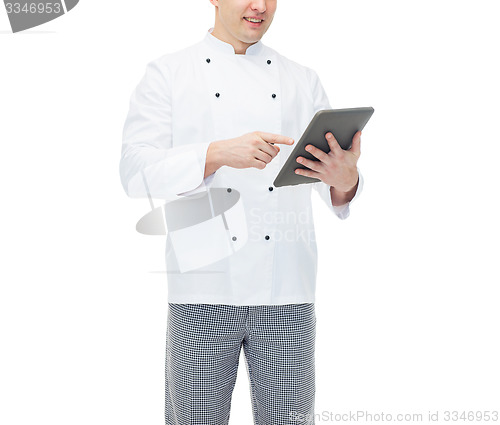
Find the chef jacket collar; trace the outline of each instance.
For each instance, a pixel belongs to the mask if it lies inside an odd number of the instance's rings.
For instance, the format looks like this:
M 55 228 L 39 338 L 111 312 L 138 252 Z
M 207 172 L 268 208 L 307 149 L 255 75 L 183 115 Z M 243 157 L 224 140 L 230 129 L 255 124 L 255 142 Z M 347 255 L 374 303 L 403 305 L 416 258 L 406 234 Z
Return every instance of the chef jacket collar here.
M 214 28 L 212 26 L 208 31 L 205 37 L 205 41 L 213 48 L 223 53 L 227 54 L 236 55 L 234 48 L 232 45 L 221 40 L 211 34 Z M 263 49 L 263 45 L 260 40 L 254 44 L 249 46 L 246 51 L 246 55 L 259 55 Z

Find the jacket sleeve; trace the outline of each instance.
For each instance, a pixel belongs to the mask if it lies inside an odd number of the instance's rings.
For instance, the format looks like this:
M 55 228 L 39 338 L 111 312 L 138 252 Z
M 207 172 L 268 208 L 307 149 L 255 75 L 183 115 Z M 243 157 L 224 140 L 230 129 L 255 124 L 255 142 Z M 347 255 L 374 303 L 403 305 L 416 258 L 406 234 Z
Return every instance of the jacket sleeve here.
M 213 179 L 214 173 L 204 179 L 206 155 L 210 142 L 189 144 L 173 147 L 172 140 L 172 108 L 171 83 L 166 70 L 161 67 L 161 62 L 157 59 L 147 65 L 145 74 L 131 95 L 128 114 L 123 128 L 122 149 L 119 167 L 121 182 L 127 195 L 133 198 L 149 197 L 168 200 L 172 200 L 207 190 Z
M 363 188 L 364 180 L 358 167 L 359 180 L 357 189 L 354 198 L 349 202 L 340 206 L 333 206 L 331 201 L 330 186 L 321 181 L 319 182 L 312 183 L 314 191 L 316 190 L 329 209 L 340 219 L 346 219 L 350 214 L 350 206 L 357 198 L 360 194 Z M 325 91 L 317 74 L 314 70 L 307 68 L 309 73 L 309 78 L 314 105 L 314 114 L 321 110 L 328 109 L 332 109 Z

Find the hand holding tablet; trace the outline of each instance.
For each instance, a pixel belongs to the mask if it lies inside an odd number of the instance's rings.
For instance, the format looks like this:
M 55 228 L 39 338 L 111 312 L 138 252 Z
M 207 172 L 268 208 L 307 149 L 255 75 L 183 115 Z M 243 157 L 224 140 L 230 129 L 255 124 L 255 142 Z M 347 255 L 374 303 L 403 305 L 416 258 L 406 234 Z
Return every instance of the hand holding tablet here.
M 318 154 L 328 154 L 330 151 L 330 146 L 325 136 L 331 132 L 342 149 L 346 150 L 350 149 L 353 138 L 357 132 L 362 130 L 375 110 L 370 107 L 362 107 L 364 108 L 334 109 L 318 111 L 311 121 L 301 138 L 293 150 L 277 176 L 273 184 L 276 187 L 316 182 L 321 181 L 320 179 L 298 174 L 294 171 L 298 169 L 308 170 L 312 169 L 302 165 L 297 161 L 298 156 L 307 159 L 302 162 L 311 164 L 311 161 L 319 161 L 317 157 L 305 149 L 307 145 L 312 145 L 319 150 L 313 148 L 312 152 Z

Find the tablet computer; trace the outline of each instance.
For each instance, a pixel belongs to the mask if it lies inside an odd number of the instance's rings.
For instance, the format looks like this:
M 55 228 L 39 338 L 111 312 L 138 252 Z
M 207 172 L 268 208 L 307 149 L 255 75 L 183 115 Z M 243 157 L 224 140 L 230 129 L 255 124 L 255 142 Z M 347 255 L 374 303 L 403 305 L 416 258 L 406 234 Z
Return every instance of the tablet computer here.
M 352 140 L 357 131 L 362 131 L 374 111 L 373 107 L 360 107 L 358 108 L 336 109 L 322 110 L 317 112 L 304 132 L 276 177 L 273 183 L 275 187 L 294 185 L 317 182 L 321 180 L 296 174 L 294 170 L 298 168 L 305 169 L 309 169 L 295 160 L 300 156 L 312 160 L 318 160 L 315 156 L 305 150 L 305 148 L 309 143 L 327 153 L 331 151 L 325 136 L 331 131 L 341 147 L 346 150 L 351 147 Z

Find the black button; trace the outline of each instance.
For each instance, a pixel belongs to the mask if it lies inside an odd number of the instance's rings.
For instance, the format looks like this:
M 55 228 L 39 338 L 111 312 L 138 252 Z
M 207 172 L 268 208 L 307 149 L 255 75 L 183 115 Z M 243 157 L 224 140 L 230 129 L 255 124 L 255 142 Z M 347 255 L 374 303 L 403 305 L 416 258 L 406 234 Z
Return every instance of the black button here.
M 236 241 L 237 239 L 234 235 L 232 238 L 233 241 Z
M 269 187 L 268 189 L 269 191 L 273 191 L 273 187 Z
M 216 93 L 215 96 L 218 98 L 220 95 L 220 93 Z
M 207 58 L 206 61 L 208 63 L 212 62 L 211 61 L 210 58 Z
M 231 188 L 227 188 L 227 192 L 231 192 L 233 190 Z
M 265 237 L 266 240 L 269 240 L 270 238 L 269 234 L 268 236 L 267 234 Z
M 272 94 L 272 98 L 276 98 L 276 94 Z
M 271 60 L 267 60 L 267 64 L 271 64 Z

